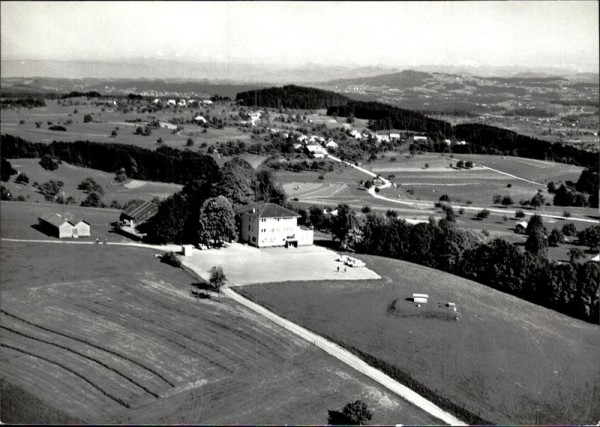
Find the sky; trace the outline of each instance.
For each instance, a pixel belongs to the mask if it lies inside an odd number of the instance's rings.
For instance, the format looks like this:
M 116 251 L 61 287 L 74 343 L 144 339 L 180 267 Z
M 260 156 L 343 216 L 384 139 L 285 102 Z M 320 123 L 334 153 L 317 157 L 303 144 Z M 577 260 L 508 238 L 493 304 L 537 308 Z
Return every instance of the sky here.
M 294 66 L 310 63 L 323 65 L 376 66 L 443 65 L 561 67 L 598 72 L 599 24 L 597 1 L 419 2 L 10 2 L 2 1 L 1 10 L 1 60 L 125 61 L 138 58 L 192 61 L 242 62 Z

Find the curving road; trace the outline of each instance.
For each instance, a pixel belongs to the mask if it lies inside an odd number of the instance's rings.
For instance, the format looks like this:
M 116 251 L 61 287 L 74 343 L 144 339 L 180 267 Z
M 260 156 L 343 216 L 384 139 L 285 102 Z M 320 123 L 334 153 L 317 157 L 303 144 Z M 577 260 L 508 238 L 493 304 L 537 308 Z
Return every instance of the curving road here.
M 434 208 L 434 203 L 425 203 L 401 201 L 383 196 L 376 193 L 376 188 L 380 190 L 388 188 L 392 185 L 389 180 L 380 176 L 378 177 L 385 183 L 377 187 L 373 186 L 368 189 L 368 193 L 374 198 L 394 203 L 421 209 L 430 209 Z M 598 224 L 597 220 L 585 218 L 571 217 L 568 218 L 560 215 L 556 215 L 533 212 L 523 212 L 528 216 L 532 216 L 536 214 L 542 217 L 565 220 L 569 220 L 589 223 Z M 480 211 L 486 209 L 491 212 L 505 214 L 516 214 L 515 210 L 502 209 L 485 207 L 451 205 L 453 209 L 463 209 L 469 211 Z M 376 177 L 376 174 L 365 169 L 330 155 L 327 155 L 331 160 L 346 164 L 372 177 Z M 521 179 L 536 184 L 540 184 L 530 181 L 490 168 L 487 168 L 515 178 Z

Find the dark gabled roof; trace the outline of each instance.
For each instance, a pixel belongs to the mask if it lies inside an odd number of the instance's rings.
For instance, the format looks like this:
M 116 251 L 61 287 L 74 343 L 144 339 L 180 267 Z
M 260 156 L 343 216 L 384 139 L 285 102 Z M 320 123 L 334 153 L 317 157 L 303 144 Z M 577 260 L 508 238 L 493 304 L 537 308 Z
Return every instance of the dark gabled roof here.
M 260 218 L 279 218 L 300 217 L 300 215 L 294 212 L 276 204 L 263 202 L 257 202 L 259 203 L 250 204 L 238 209 L 238 212 L 244 214 L 244 213 L 253 214 L 253 208 Z
M 144 202 L 133 203 L 124 210 L 123 209 L 122 214 L 133 219 L 138 223 L 150 218 L 158 212 L 158 207 L 155 203 L 147 201 L 142 201 Z
M 67 222 L 67 219 L 60 215 L 61 214 L 53 213 L 47 213 L 42 215 L 38 218 L 48 223 L 57 227 L 60 227 L 63 223 Z

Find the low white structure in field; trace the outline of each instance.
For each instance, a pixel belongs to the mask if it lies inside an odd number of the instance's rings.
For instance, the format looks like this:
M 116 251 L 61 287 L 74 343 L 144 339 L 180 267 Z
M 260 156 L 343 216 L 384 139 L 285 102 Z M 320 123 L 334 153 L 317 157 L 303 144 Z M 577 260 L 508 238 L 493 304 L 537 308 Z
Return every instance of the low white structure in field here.
M 428 301 L 429 295 L 427 294 L 413 293 L 412 296 L 413 301 L 420 304 L 429 302 Z

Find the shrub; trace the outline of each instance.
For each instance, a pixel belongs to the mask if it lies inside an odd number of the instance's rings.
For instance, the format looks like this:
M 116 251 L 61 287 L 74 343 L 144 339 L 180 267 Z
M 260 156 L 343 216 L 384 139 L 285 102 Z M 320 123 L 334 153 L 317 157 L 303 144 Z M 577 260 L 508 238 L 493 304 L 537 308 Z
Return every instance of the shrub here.
M 20 184 L 28 184 L 30 180 L 29 181 L 29 177 L 26 174 L 22 173 L 20 174 L 19 174 L 15 180 L 15 183 Z
M 482 220 L 488 218 L 490 213 L 487 209 L 483 209 L 476 214 L 476 218 L 480 220 Z
M 518 210 L 517 212 L 516 210 L 515 217 L 518 218 L 524 218 L 525 216 L 525 215 L 524 211 L 520 210 Z
M 42 167 L 43 168 L 50 171 L 56 170 L 58 167 L 58 162 L 49 155 L 44 155 L 41 159 L 39 163 Z
M 64 126 L 58 125 L 52 125 L 54 126 L 49 126 L 49 128 L 47 129 L 54 131 L 63 131 L 63 132 L 67 130 Z
M 567 218 L 571 217 L 571 213 L 568 211 L 564 211 L 563 214 L 564 217 Z
M 442 194 L 444 195 L 440 196 L 439 201 L 442 202 L 450 202 L 450 197 L 446 194 Z
M 92 122 L 93 120 L 93 118 L 91 114 L 85 114 L 84 117 L 83 122 L 85 123 Z M 77 111 L 76 109 L 75 111 Z
M 175 253 L 176 252 L 168 252 L 162 256 L 161 261 L 167 264 L 177 268 L 181 268 L 182 267 L 182 263 L 181 262 Z
M 371 207 L 367 206 L 363 206 L 363 208 L 361 210 L 362 213 L 367 214 L 371 212 Z
M 574 224 L 572 223 L 568 223 L 563 225 L 562 230 L 561 230 L 564 236 L 567 236 L 571 237 L 576 235 L 577 234 L 577 230 Z

